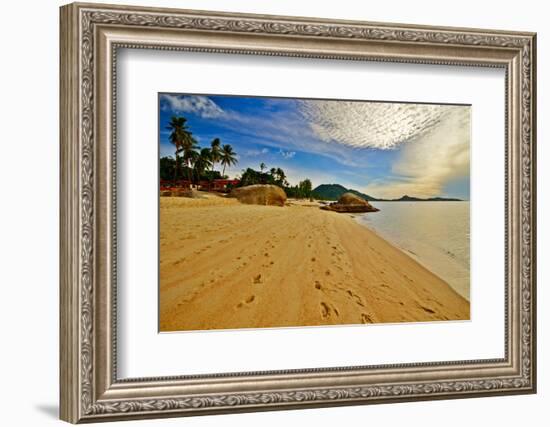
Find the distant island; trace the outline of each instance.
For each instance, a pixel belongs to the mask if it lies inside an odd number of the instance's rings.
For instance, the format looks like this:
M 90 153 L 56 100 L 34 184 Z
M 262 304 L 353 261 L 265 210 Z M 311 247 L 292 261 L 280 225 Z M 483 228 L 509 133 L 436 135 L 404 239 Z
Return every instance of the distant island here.
M 352 193 L 368 201 L 397 201 L 395 202 L 404 201 L 465 201 L 458 198 L 450 198 L 438 197 L 424 198 L 412 197 L 404 194 L 402 197 L 394 199 L 386 199 L 373 197 L 353 189 L 349 189 L 339 184 L 322 184 L 313 189 L 313 197 L 320 200 L 338 200 L 340 196 L 347 192 Z

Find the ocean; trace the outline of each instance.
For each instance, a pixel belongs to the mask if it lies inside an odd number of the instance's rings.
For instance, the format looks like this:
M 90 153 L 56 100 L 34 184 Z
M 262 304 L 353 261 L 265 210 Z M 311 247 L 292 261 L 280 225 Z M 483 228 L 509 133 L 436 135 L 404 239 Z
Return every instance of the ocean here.
M 435 274 L 442 278 L 456 291 L 466 299 L 470 300 L 470 202 L 372 202 L 370 203 L 381 210 L 378 212 L 355 215 L 356 221 L 374 231 L 382 237 L 403 250 Z

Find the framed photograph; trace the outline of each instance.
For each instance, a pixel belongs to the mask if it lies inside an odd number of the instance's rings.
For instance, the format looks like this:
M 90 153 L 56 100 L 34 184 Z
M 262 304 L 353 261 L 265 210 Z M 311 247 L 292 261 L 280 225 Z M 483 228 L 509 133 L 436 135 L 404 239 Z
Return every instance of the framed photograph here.
M 74 3 L 61 8 L 61 279 L 60 348 L 61 418 L 71 423 L 298 408 L 529 393 L 536 392 L 536 330 L 535 33 L 451 28 Z

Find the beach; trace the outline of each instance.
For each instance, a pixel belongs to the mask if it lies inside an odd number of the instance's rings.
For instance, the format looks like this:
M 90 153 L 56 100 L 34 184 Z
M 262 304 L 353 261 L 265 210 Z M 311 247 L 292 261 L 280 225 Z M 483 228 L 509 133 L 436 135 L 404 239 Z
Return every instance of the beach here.
M 470 303 L 452 289 L 447 283 L 404 252 L 368 228 L 357 223 L 352 215 L 320 210 L 318 203 L 289 200 L 284 207 L 240 204 L 238 200 L 205 193 L 200 198 L 160 197 L 160 332 L 193 330 L 409 322 L 455 320 L 470 319 Z
M 354 218 L 358 223 L 365 226 L 405 252 L 424 266 L 447 282 L 455 291 L 468 300 L 470 299 L 470 203 L 466 201 L 457 202 L 453 201 L 440 202 L 423 201 L 425 202 L 376 202 L 376 206 L 381 209 L 382 215 L 359 214 Z

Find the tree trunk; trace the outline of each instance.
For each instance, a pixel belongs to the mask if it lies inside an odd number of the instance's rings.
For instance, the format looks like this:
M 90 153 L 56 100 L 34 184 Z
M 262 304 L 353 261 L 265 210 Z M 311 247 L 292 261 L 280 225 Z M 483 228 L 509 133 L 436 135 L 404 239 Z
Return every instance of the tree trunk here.
M 209 181 L 212 182 L 213 182 L 214 178 L 214 161 L 212 161 L 211 170 L 211 175 Z
M 190 162 L 188 162 L 188 176 L 190 188 L 192 187 L 193 181 L 192 173 L 192 169 L 190 165 Z
M 175 160 L 174 173 L 173 184 L 175 187 L 177 180 L 178 162 L 178 153 L 176 150 L 175 154 L 176 162 Z

